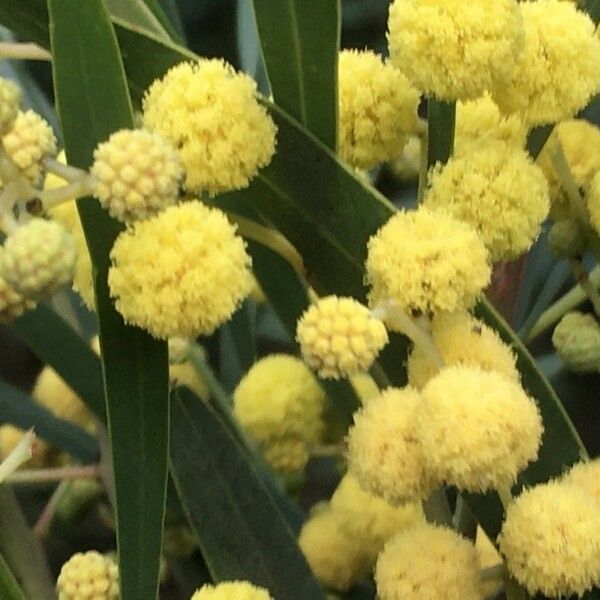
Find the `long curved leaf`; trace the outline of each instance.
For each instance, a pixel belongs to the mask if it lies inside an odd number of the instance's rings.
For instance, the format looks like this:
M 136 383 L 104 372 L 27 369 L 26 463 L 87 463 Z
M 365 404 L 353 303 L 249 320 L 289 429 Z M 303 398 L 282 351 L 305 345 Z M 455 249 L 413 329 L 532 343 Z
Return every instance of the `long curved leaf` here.
M 24 594 L 6 562 L 0 554 L 0 596 L 5 600 L 27 600 Z
M 104 371 L 105 392 L 116 490 L 117 537 L 120 569 L 121 597 L 125 600 L 156 598 L 166 491 L 168 439 L 168 372 L 166 343 L 157 341 L 141 330 L 125 325 L 110 300 L 107 279 L 110 249 L 122 226 L 108 217 L 95 200 L 79 200 L 79 211 L 93 263 L 94 284 Z M 117 129 L 133 126 L 133 115 L 116 38 L 102 0 L 49 0 L 55 90 L 69 163 L 84 168 L 90 167 L 94 147 Z

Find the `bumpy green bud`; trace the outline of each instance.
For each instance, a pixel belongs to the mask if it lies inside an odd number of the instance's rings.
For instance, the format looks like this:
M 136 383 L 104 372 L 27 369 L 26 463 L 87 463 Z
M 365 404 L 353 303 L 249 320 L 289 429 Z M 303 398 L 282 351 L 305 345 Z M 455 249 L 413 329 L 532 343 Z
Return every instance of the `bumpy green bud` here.
M 12 127 L 16 119 L 19 110 L 19 106 L 21 98 L 21 93 L 19 87 L 10 80 L 0 77 L 0 136 L 6 134 Z
M 552 226 L 548 235 L 548 244 L 551 252 L 557 259 L 568 259 L 576 257 L 580 255 L 585 251 L 587 243 L 585 233 L 575 218 L 568 218 L 563 220 L 557 221 Z
M 580 373 L 600 371 L 600 326 L 592 315 L 578 312 L 570 312 L 563 317 L 553 332 L 552 341 L 557 352 L 564 362 L 569 370 Z
M 0 323 L 7 323 L 19 317 L 25 312 L 34 308 L 36 304 L 15 291 L 0 275 Z M 0 247 L 0 262 L 2 255 L 3 249 Z

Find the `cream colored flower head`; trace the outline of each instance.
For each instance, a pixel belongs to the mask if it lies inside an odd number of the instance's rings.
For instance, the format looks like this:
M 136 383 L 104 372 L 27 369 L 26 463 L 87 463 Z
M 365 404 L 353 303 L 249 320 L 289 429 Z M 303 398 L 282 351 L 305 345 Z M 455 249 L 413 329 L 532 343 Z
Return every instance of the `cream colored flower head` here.
M 364 407 L 355 414 L 355 422 L 348 435 L 348 469 L 364 490 L 384 499 L 390 504 L 395 505 L 426 498 L 439 484 L 439 480 L 433 476 L 426 462 L 417 432 L 417 415 L 421 407 L 422 401 L 418 393 L 410 387 L 401 389 L 389 388 L 376 398 L 372 398 Z
M 231 581 L 221 583 L 214 585 L 207 584 L 203 586 L 194 593 L 190 600 L 274 600 L 267 590 L 263 588 L 255 586 L 247 581 Z
M 338 75 L 339 91 L 340 152 L 343 159 L 356 168 L 369 169 L 381 162 L 398 158 L 407 142 L 407 135 L 415 130 L 417 119 L 417 108 L 419 100 L 419 94 L 411 85 L 403 73 L 371 51 L 344 50 L 340 53 Z
M 575 310 L 564 315 L 554 330 L 552 336 L 552 342 L 557 353 L 570 371 L 582 373 L 600 371 L 600 325 L 592 314 L 584 314 Z
M 527 489 L 508 507 L 504 524 L 498 540 L 500 549 L 506 560 L 507 567 L 514 577 L 533 595 L 539 592 L 550 597 L 580 596 L 594 586 L 600 584 L 600 504 L 591 496 L 576 486 L 560 482 L 552 482 Z
M 464 151 L 449 160 L 445 166 L 436 168 L 431 174 L 424 205 L 432 209 L 445 208 L 455 217 L 470 224 L 480 235 L 488 250 L 492 261 L 513 259 L 527 251 L 539 235 L 542 223 L 548 215 L 550 205 L 548 185 L 541 169 L 535 165 L 525 150 L 499 140 L 487 139 L 482 142 L 469 145 Z
M 109 272 L 108 283 L 117 310 L 127 322 L 147 330 L 156 338 L 167 339 L 172 336 L 191 337 L 211 334 L 215 329 L 228 320 L 252 288 L 251 260 L 246 251 L 244 242 L 236 233 L 236 229 L 221 210 L 208 207 L 197 201 L 190 201 L 167 209 L 147 220 L 135 222 L 130 228 L 119 235 L 111 251 L 112 265 Z
M 480 567 L 476 550 L 473 544 L 453 530 L 449 528 L 427 524 L 420 524 L 400 532 L 387 543 L 378 560 L 375 573 L 378 598 L 384 600 L 484 600 L 479 575 Z
M 21 316 L 26 312 L 35 308 L 35 303 L 18 292 L 0 276 L 0 323 L 8 323 L 16 319 Z M 0 246 L 0 264 L 2 261 L 2 249 Z
M 0 136 L 6 134 L 13 126 L 18 114 L 21 97 L 21 91 L 17 84 L 10 80 L 0 77 Z
M 578 487 L 595 498 L 600 503 L 600 458 L 596 458 L 595 460 L 583 461 L 576 464 L 563 476 L 562 480 L 566 483 L 574 485 Z
M 516 356 L 510 347 L 501 340 L 497 332 L 465 311 L 459 311 L 452 313 L 440 313 L 434 316 L 431 323 L 431 332 L 433 340 L 447 366 L 456 366 L 463 365 L 479 367 L 485 371 L 496 371 L 516 382 L 520 382 L 520 375 L 516 367 Z M 437 374 L 438 368 L 420 345 L 415 345 L 410 353 L 407 364 L 409 383 L 417 389 L 423 388 L 429 380 Z
M 502 110 L 508 113 L 518 113 L 529 127 L 555 122 L 571 117 L 586 105 L 590 99 L 600 88 L 600 41 L 595 34 L 595 27 L 590 17 L 571 3 L 558 0 L 538 0 L 534 2 L 522 2 L 518 5 L 523 17 L 525 29 L 525 46 L 519 55 L 516 67 L 504 81 L 500 81 L 493 91 L 494 98 Z
M 369 296 L 371 306 L 392 302 L 408 313 L 433 313 L 467 308 L 473 305 L 490 280 L 491 271 L 488 261 L 488 253 L 481 239 L 473 228 L 453 217 L 446 211 L 423 207 L 411 212 L 401 211 L 392 216 L 368 242 L 368 254 L 366 262 L 366 282 L 372 286 Z
M 395 0 L 390 7 L 388 40 L 391 59 L 394 64 L 405 73 L 415 87 L 426 94 L 444 100 L 467 100 L 479 97 L 497 81 L 510 75 L 523 44 L 523 25 L 517 2 L 513 0 L 501 0 L 494 2 L 487 0 Z
M 539 410 L 533 399 L 528 396 L 519 384 L 496 372 L 486 372 L 477 367 L 459 366 L 443 368 L 422 390 L 423 403 L 417 417 L 416 431 L 423 451 L 425 462 L 435 477 L 460 489 L 475 492 L 482 492 L 503 487 L 513 483 L 520 471 L 537 458 L 543 427 Z
M 256 84 L 250 76 L 236 72 L 229 64 L 220 59 L 201 59 L 196 62 L 181 63 L 169 70 L 163 78 L 155 81 L 148 90 L 143 101 L 143 122 L 148 129 L 157 133 L 179 150 L 186 177 L 184 186 L 191 192 L 204 192 L 211 195 L 247 187 L 260 168 L 268 165 L 275 151 L 276 126 L 264 107 L 257 100 Z
M 117 600 L 120 594 L 118 566 L 114 560 L 95 551 L 89 551 L 84 553 L 75 553 L 62 567 L 57 582 L 56 589 L 60 600 Z
M 297 326 L 297 337 L 304 359 L 310 367 L 316 370 L 321 377 L 337 379 L 350 376 L 368 370 L 388 340 L 387 332 L 382 321 L 370 315 L 369 309 L 352 298 L 329 296 L 319 300 L 308 308 L 301 317 Z

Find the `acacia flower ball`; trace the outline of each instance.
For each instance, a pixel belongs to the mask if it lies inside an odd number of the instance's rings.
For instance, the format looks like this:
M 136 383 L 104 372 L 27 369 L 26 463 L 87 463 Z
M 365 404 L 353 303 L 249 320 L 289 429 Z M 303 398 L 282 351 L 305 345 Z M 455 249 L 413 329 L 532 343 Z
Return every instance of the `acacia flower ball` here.
M 19 111 L 11 129 L 3 136 L 1 141 L 7 153 L 16 164 L 27 179 L 34 185 L 38 185 L 43 174 L 42 159 L 56 154 L 56 139 L 51 127 L 45 120 L 32 110 L 24 112 Z
M 390 63 L 384 63 L 381 57 L 370 51 L 343 50 L 339 56 L 339 94 L 340 152 L 343 159 L 356 168 L 371 169 L 379 163 L 399 157 L 407 141 L 407 135 L 415 130 L 417 119 L 417 107 L 419 100 L 419 94 L 410 84 L 405 75 Z
M 520 382 L 520 376 L 516 366 L 516 356 L 510 347 L 502 341 L 496 331 L 466 312 L 461 311 L 453 313 L 440 313 L 434 316 L 431 323 L 431 332 L 433 340 L 447 366 L 461 365 L 476 366 L 486 371 L 496 371 L 516 382 Z M 423 388 L 429 380 L 437 374 L 438 369 L 426 351 L 419 345 L 414 345 L 407 362 L 409 384 L 418 389 Z
M 432 210 L 423 206 L 416 211 L 407 212 L 401 211 L 392 216 L 368 242 L 368 254 L 366 262 L 366 281 L 372 286 L 369 297 L 371 306 L 392 301 L 398 304 L 401 309 L 409 313 L 431 313 L 468 308 L 474 304 L 483 289 L 489 284 L 491 271 L 485 246 L 472 227 L 458 220 L 443 210 Z
M 517 3 L 513 0 L 501 0 L 494 2 L 484 0 L 395 0 L 390 8 L 388 40 L 391 59 L 407 76 L 414 86 L 426 94 L 444 100 L 468 100 L 480 96 L 498 80 L 506 77 L 511 73 L 522 46 L 523 26 Z
M 572 259 L 583 255 L 587 246 L 587 241 L 585 229 L 579 221 L 573 217 L 568 217 L 554 222 L 548 233 L 547 241 L 549 250 L 554 257 L 560 259 Z
M 12 127 L 17 117 L 19 110 L 19 106 L 21 99 L 21 93 L 20 89 L 15 83 L 10 80 L 0 77 L 0 136 L 6 134 Z
M 513 575 L 532 595 L 541 592 L 544 596 L 557 597 L 576 595 L 580 596 L 595 585 L 600 584 L 600 504 L 584 491 L 573 485 L 555 481 L 526 490 L 508 506 L 506 517 L 498 540 L 500 549 L 506 560 L 507 567 Z
M 368 370 L 388 340 L 387 332 L 383 323 L 378 319 L 371 316 L 368 308 L 352 298 L 341 298 L 334 295 L 319 300 L 306 310 L 298 322 L 296 337 L 300 345 L 303 357 L 309 366 L 317 371 L 321 377 L 337 379 L 350 376 Z
M 583 461 L 576 464 L 568 471 L 562 479 L 565 483 L 575 485 L 592 496 L 598 501 L 600 501 L 600 458 L 595 460 Z
M 586 314 L 576 311 L 566 313 L 555 328 L 552 337 L 552 341 L 557 353 L 570 371 L 581 373 L 592 372 L 600 370 L 600 325 L 592 314 Z
M 76 256 L 74 243 L 71 235 L 59 223 L 39 218 L 34 218 L 18 228 L 6 238 L 0 258 L 0 274 L 15 291 L 32 300 L 38 300 L 51 294 L 72 279 Z
M 8 323 L 16 319 L 29 310 L 35 309 L 35 303 L 22 295 L 15 290 L 0 276 L 0 323 Z M 0 265 L 2 261 L 2 254 L 3 250 L 0 246 Z
M 117 600 L 119 596 L 119 577 L 117 564 L 114 560 L 95 551 L 90 551 L 83 553 L 75 553 L 62 567 L 57 582 L 56 588 L 59 600 Z
M 459 366 L 443 368 L 422 390 L 423 403 L 417 418 L 416 430 L 427 465 L 438 478 L 463 490 L 478 492 L 496 489 L 512 484 L 521 470 L 531 461 L 537 458 L 543 427 L 540 412 L 533 399 L 528 396 L 519 384 L 496 372 L 486 372 L 477 367 Z
M 127 322 L 147 330 L 156 338 L 167 339 L 174 336 L 191 337 L 210 334 L 230 317 L 252 288 L 251 260 L 246 251 L 244 242 L 236 233 L 236 229 L 220 210 L 208 207 L 197 201 L 192 201 L 171 207 L 144 221 L 138 221 L 118 236 L 110 254 L 112 262 L 108 279 L 111 295 L 115 300 L 116 308 Z
M 424 204 L 430 208 L 445 208 L 455 217 L 468 223 L 477 230 L 488 250 L 492 261 L 513 259 L 528 250 L 539 234 L 542 222 L 546 219 L 550 206 L 548 185 L 541 169 L 535 165 L 525 150 L 498 140 L 489 139 L 481 143 L 475 143 L 462 153 L 450 159 L 445 166 L 436 168 L 431 174 Z
M 253 585 L 246 581 L 232 581 L 213 585 L 207 584 L 203 586 L 193 594 L 190 600 L 273 600 L 267 590 Z
M 588 15 L 578 9 L 574 4 L 557 0 L 538 0 L 534 2 L 520 2 L 519 7 L 523 17 L 525 32 L 525 42 L 523 50 L 519 55 L 515 69 L 492 90 L 494 98 L 504 112 L 519 114 L 530 127 L 556 122 L 570 117 L 582 109 L 600 88 L 600 40 L 596 37 L 594 24 Z
M 247 187 L 260 168 L 268 165 L 275 151 L 276 126 L 264 107 L 258 103 L 255 81 L 247 75 L 235 72 L 229 64 L 219 59 L 201 59 L 194 63 L 182 63 L 169 70 L 163 78 L 155 81 L 148 90 L 143 100 L 144 124 L 150 130 L 156 132 L 178 149 L 185 173 L 185 186 L 189 192 L 205 192 L 210 195 Z
M 375 576 L 378 598 L 384 600 L 483 600 L 483 595 L 480 582 L 478 557 L 474 545 L 450 528 L 425 524 L 420 524 L 400 532 L 387 543 L 377 562 Z
M 354 423 L 348 434 L 348 469 L 364 490 L 386 500 L 389 504 L 397 505 L 426 498 L 436 487 L 440 481 L 433 477 L 426 463 L 416 429 L 417 414 L 421 406 L 422 401 L 418 393 L 410 387 L 401 389 L 389 388 L 376 398 L 372 398 L 366 405 L 355 414 Z
M 108 140 L 98 146 L 94 152 L 94 161 L 90 173 L 96 180 L 94 194 L 104 208 L 108 210 L 111 216 L 122 221 L 140 220 L 146 218 L 175 203 L 178 195 L 179 182 L 182 176 L 182 170 L 177 153 L 161 136 L 144 130 L 122 130 L 112 134 Z

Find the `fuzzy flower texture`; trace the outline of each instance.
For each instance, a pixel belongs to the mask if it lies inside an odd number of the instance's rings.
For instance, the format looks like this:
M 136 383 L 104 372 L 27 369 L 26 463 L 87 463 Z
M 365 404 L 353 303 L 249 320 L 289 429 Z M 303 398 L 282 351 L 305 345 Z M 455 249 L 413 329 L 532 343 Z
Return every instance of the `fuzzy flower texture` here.
M 230 582 L 224 582 L 217 585 L 205 585 L 194 593 L 190 600 L 273 600 L 268 591 L 263 588 L 257 587 L 246 581 L 232 581 Z
M 119 596 L 119 577 L 117 564 L 113 560 L 94 551 L 83 553 L 78 553 L 74 555 L 63 565 L 57 581 L 57 592 L 59 600 L 117 600 Z

